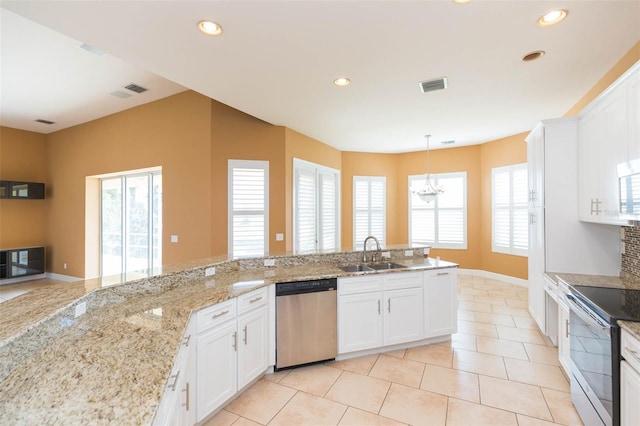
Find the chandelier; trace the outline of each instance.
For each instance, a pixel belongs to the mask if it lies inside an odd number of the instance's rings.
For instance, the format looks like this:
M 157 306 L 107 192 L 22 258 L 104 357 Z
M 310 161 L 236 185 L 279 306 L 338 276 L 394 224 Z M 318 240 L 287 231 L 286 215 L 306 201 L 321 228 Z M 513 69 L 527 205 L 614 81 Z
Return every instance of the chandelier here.
M 412 191 L 416 195 L 423 201 L 429 203 L 436 199 L 437 195 L 444 192 L 444 188 L 440 185 L 434 186 L 431 181 L 430 177 L 429 168 L 429 162 L 430 154 L 429 147 L 430 135 L 426 135 L 427 141 L 427 166 L 426 179 L 424 185 Z

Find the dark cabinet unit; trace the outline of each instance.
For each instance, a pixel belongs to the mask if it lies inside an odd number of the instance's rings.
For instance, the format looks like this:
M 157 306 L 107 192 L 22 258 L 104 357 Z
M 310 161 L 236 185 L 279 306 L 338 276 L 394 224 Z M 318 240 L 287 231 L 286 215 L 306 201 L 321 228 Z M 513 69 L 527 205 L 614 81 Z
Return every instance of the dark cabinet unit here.
M 45 251 L 44 247 L 32 247 L 28 248 L 21 248 L 5 250 L 0 250 L 0 279 L 14 278 L 44 273 L 45 267 Z
M 0 181 L 0 198 L 25 199 L 45 199 L 45 183 L 28 182 L 6 181 Z

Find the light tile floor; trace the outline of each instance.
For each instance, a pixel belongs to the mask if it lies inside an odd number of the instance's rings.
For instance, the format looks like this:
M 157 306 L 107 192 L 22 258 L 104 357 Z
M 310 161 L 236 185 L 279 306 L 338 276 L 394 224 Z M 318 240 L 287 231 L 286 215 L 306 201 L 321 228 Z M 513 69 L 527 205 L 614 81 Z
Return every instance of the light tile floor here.
M 527 311 L 527 289 L 504 282 L 472 276 L 460 276 L 458 281 L 459 305 L 459 331 L 450 341 L 421 347 L 289 370 L 265 376 L 207 422 L 205 426 L 278 425 L 502 425 L 582 425 L 570 399 L 569 384 L 558 363 L 557 349 L 541 334 Z

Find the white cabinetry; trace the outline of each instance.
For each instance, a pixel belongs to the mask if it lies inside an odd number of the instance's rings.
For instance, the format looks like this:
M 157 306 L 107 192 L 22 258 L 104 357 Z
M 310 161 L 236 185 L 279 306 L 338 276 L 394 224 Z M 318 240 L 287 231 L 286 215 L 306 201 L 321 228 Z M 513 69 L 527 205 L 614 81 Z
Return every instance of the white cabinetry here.
M 626 221 L 619 219 L 619 194 L 617 172 L 618 164 L 640 157 L 640 61 L 622 76 L 592 102 L 580 113 L 579 136 L 579 182 L 580 188 L 579 215 L 581 220 L 590 222 L 625 225 Z
M 268 313 L 269 289 L 265 287 L 239 297 L 202 310 L 196 316 L 197 337 L 196 344 L 196 420 L 200 422 L 236 394 L 236 392 L 250 383 L 268 368 L 269 360 L 269 317 Z
M 528 270 L 529 290 L 529 310 L 542 331 L 547 331 L 544 271 L 605 275 L 619 275 L 620 266 L 619 233 L 617 227 L 579 222 L 578 214 L 578 121 L 575 117 L 543 121 L 526 137 L 528 158 L 530 194 L 529 229 L 529 266 Z
M 176 356 L 172 370 L 165 386 L 161 400 L 153 422 L 153 426 L 165 425 L 169 426 L 174 425 L 189 425 L 195 423 L 194 403 L 193 405 L 194 396 L 190 389 L 193 382 L 192 371 L 192 365 L 194 352 L 191 344 L 192 326 L 192 322 L 190 321 L 184 334 L 180 347 Z
M 640 342 L 632 336 L 625 330 L 622 330 L 622 339 L 621 346 L 624 359 L 621 363 L 620 391 L 621 397 L 621 405 L 620 403 L 621 416 L 620 420 L 622 425 L 640 425 L 640 387 Z
M 457 269 L 453 268 L 424 271 L 424 323 L 425 337 L 434 337 L 457 333 Z
M 570 368 L 570 349 L 569 326 L 569 307 L 566 302 L 564 295 L 568 292 L 568 286 L 560 280 L 559 282 L 558 295 L 558 347 L 559 361 L 561 365 L 568 377 L 571 377 Z
M 406 272 L 371 276 L 338 278 L 338 352 L 341 354 L 418 340 L 423 337 L 423 272 Z

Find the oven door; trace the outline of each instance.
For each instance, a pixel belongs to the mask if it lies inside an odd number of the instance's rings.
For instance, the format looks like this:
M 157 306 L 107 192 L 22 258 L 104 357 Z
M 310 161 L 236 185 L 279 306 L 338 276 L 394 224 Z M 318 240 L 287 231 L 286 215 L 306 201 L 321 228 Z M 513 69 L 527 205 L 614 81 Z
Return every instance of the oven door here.
M 614 406 L 612 360 L 612 342 L 611 338 L 612 328 L 609 323 L 594 312 L 582 301 L 574 295 L 567 293 L 566 298 L 570 308 L 570 354 L 572 375 L 571 386 L 572 400 L 585 424 L 599 424 L 612 425 L 614 416 Z

